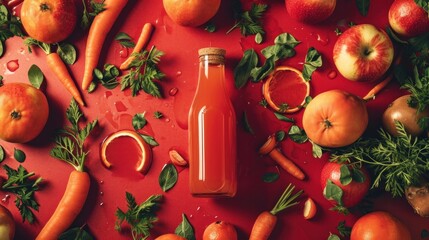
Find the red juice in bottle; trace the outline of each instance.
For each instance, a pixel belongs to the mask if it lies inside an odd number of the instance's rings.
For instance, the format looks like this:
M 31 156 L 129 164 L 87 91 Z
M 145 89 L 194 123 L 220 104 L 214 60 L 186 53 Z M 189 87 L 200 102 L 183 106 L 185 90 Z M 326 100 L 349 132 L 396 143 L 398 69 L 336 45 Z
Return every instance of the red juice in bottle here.
M 235 111 L 225 86 L 225 69 L 224 62 L 225 50 L 218 48 L 203 48 L 198 51 L 199 55 L 199 72 L 198 83 L 195 95 L 189 111 L 188 123 L 190 190 L 193 196 L 204 197 L 231 197 L 235 195 L 237 187 L 236 164 L 236 118 Z

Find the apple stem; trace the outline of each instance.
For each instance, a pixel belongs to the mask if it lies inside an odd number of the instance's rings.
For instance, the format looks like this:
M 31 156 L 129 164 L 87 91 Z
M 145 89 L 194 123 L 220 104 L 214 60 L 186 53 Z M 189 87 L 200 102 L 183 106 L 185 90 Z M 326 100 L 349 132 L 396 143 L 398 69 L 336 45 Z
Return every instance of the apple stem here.
M 50 10 L 50 6 L 46 3 L 41 3 L 40 8 L 40 9 L 42 12 Z
M 10 115 L 12 119 L 20 119 L 21 117 L 21 116 L 20 112 L 19 112 L 15 110 L 13 110 Z
M 332 127 L 332 123 L 327 119 L 325 119 L 324 122 L 325 128 L 327 129 L 331 127 Z

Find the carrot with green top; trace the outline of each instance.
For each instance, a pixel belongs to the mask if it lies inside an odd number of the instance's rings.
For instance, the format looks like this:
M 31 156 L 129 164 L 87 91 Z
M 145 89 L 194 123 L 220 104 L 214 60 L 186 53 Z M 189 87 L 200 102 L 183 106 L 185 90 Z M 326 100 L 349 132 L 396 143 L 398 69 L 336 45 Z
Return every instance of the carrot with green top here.
M 75 168 L 70 174 L 66 189 L 54 212 L 50 218 L 37 236 L 36 240 L 57 240 L 61 234 L 69 228 L 79 214 L 86 201 L 90 186 L 90 178 L 88 173 L 84 171 L 84 164 L 88 153 L 84 148 L 84 142 L 92 130 L 97 125 L 97 120 L 88 123 L 82 128 L 79 127 L 79 123 L 83 115 L 76 102 L 72 100 L 70 105 L 66 112 L 67 118 L 70 122 L 71 126 L 66 127 L 61 131 L 61 135 L 57 135 L 55 142 L 56 144 L 51 151 L 51 156 L 63 161 L 71 165 Z
M 125 6 L 129 0 L 104 0 L 104 6 L 105 10 L 96 15 L 92 23 L 88 34 L 85 52 L 85 60 L 84 73 L 82 83 L 82 89 L 87 90 L 92 81 L 94 69 L 97 67 L 102 48 L 107 35 L 113 26 L 115 22 L 122 10 Z
M 77 87 L 64 62 L 61 58 L 58 53 L 52 52 L 50 44 L 44 43 L 31 38 L 27 38 L 24 43 L 28 46 L 32 46 L 34 45 L 39 47 L 47 54 L 46 58 L 47 64 L 50 69 L 66 89 L 71 95 L 81 106 L 85 106 L 84 101 L 79 91 L 78 87 Z
M 154 28 L 152 24 L 150 23 L 145 23 L 143 27 L 141 33 L 135 46 L 130 56 L 121 64 L 119 68 L 123 70 L 129 69 L 130 67 L 131 62 L 135 59 L 135 54 L 140 52 L 143 48 L 144 49 L 149 41 Z
M 302 194 L 302 190 L 292 195 L 295 188 L 293 185 L 289 184 L 286 188 L 283 193 L 274 207 L 271 211 L 264 211 L 260 213 L 254 223 L 250 236 L 249 240 L 264 240 L 268 239 L 275 227 L 277 222 L 277 214 L 282 211 L 293 206 L 299 204 L 295 200 Z

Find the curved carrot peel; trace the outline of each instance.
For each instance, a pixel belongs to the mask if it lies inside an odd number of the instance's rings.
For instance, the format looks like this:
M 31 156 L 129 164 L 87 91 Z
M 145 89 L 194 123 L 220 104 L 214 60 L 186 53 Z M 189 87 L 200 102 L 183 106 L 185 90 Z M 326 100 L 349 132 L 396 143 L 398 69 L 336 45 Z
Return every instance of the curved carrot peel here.
M 82 171 L 74 170 L 70 174 L 66 189 L 63 196 L 53 214 L 48 221 L 36 238 L 36 240 L 54 240 L 58 239 L 61 234 L 69 228 L 79 213 L 85 203 L 90 187 L 90 178 L 87 173 Z
M 141 33 L 135 46 L 130 56 L 121 64 L 119 68 L 123 70 L 129 69 L 131 63 L 135 58 L 134 54 L 139 52 L 146 47 L 146 46 L 150 39 L 150 37 L 153 31 L 154 27 L 151 23 L 145 23 L 143 27 Z
M 77 102 L 79 105 L 84 106 L 85 104 L 77 87 L 75 84 L 73 79 L 69 73 L 67 68 L 61 58 L 57 53 L 53 52 L 48 54 L 46 59 L 49 67 L 61 82 L 67 90 Z
M 82 82 L 82 89 L 85 90 L 89 87 L 93 77 L 93 70 L 97 67 L 101 51 L 105 40 L 107 35 L 118 17 L 120 13 L 125 6 L 129 0 L 104 0 L 105 10 L 98 14 L 94 19 L 91 25 L 88 35 L 85 53 L 85 59 L 84 74 Z

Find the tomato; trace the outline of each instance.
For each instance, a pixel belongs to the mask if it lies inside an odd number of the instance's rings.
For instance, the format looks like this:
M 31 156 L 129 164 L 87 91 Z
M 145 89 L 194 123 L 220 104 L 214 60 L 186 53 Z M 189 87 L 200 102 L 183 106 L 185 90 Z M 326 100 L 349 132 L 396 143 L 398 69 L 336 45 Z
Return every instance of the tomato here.
M 169 234 L 164 234 L 154 239 L 157 240 L 186 240 L 186 238 L 176 235 L 177 234 L 167 233 Z
M 424 133 L 424 131 L 418 124 L 419 120 L 424 117 L 429 117 L 429 108 L 417 114 L 417 109 L 409 106 L 408 102 L 411 95 L 405 95 L 398 98 L 391 103 L 387 108 L 383 114 L 382 119 L 383 128 L 392 135 L 396 137 L 397 133 L 395 124 L 395 120 L 401 122 L 404 126 L 407 133 L 414 136 L 418 136 Z
M 5 240 L 12 240 L 14 239 L 15 231 L 15 222 L 13 216 L 9 210 L 5 207 L 2 205 L 0 205 L 0 239 Z
M 176 23 L 183 26 L 197 27 L 205 23 L 213 17 L 214 17 L 218 10 L 220 6 L 221 0 L 163 0 L 163 5 L 166 12 L 169 17 Z
M 40 134 L 44 127 L 47 121 L 49 113 L 49 109 L 48 102 L 43 92 L 26 83 L 7 83 L 0 87 L 0 114 L 0 138 L 9 142 L 24 143 L 30 141 Z
M 368 191 L 370 187 L 370 178 L 368 173 L 366 169 L 362 168 L 358 169 L 352 168 L 344 163 L 331 162 L 327 162 L 323 167 L 321 171 L 321 178 L 320 178 L 322 189 L 326 188 L 329 179 L 334 184 L 341 188 L 343 194 L 341 200 L 342 198 L 342 206 L 347 207 L 351 207 L 356 205 L 364 198 Z M 347 166 L 352 175 L 352 179 L 350 183 L 342 185 L 341 180 L 346 176 L 342 176 L 341 171 L 341 167 Z M 360 172 L 360 176 L 354 174 L 359 174 Z M 332 201 L 336 204 L 339 203 Z
M 302 121 L 303 123 L 303 127 L 308 137 L 315 143 L 324 147 L 342 147 L 350 144 L 356 141 L 364 132 L 368 124 L 368 115 L 365 103 L 363 100 L 352 94 L 338 90 L 331 90 L 320 94 L 310 101 L 304 112 Z
M 370 213 L 363 216 L 356 221 L 352 228 L 350 240 L 381 240 L 379 239 L 388 240 L 411 240 L 411 235 L 409 231 L 405 225 L 398 219 L 389 213 L 382 211 L 378 211 Z
M 54 43 L 62 41 L 72 34 L 77 22 L 77 13 L 75 1 L 67 0 L 25 0 L 22 5 L 21 10 L 21 19 L 23 27 L 29 36 L 39 41 L 47 43 Z
M 227 222 L 223 221 L 216 221 L 207 226 L 203 234 L 203 240 L 237 240 L 237 233 L 235 227 L 231 224 Z

